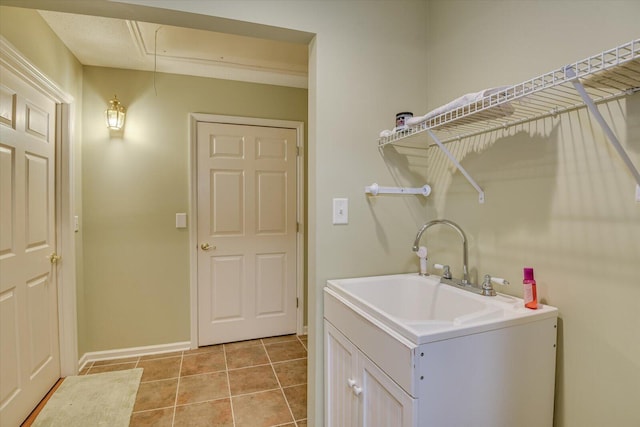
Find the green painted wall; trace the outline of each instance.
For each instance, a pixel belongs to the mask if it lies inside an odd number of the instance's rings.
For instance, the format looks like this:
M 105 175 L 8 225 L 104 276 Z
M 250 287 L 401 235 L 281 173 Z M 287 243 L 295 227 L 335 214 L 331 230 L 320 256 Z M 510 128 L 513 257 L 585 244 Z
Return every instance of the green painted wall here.
M 519 280 L 524 263 L 535 267 L 543 301 L 561 308 L 555 425 L 565 427 L 593 425 L 638 425 L 640 412 L 635 400 L 640 382 L 640 349 L 635 302 L 640 298 L 637 276 L 640 212 L 633 198 L 634 183 L 585 110 L 519 128 L 505 135 L 491 135 L 452 145 L 463 163 L 487 191 L 487 204 L 478 205 L 476 193 L 435 150 L 410 151 L 398 149 L 377 150 L 375 143 L 379 130 L 393 126 L 394 113 L 407 110 L 422 113 L 464 93 L 496 85 L 516 83 L 637 37 L 638 1 L 557 0 L 501 1 L 264 1 L 220 0 L 213 2 L 168 1 L 163 2 L 162 23 L 172 23 L 173 10 L 303 30 L 317 34 L 310 47 L 309 124 L 309 235 L 310 425 L 322 425 L 322 288 L 327 278 L 414 271 L 418 261 L 409 250 L 419 224 L 440 216 L 457 221 L 469 235 L 472 272 L 477 276 L 487 272 L 508 277 L 514 284 L 507 292 L 521 294 Z M 186 195 L 172 194 L 145 200 L 147 190 L 157 194 L 157 187 L 186 188 L 186 144 L 180 151 L 151 140 L 168 140 L 180 146 L 176 139 L 149 128 L 127 141 L 110 140 L 98 123 L 104 103 L 116 91 L 132 113 L 142 105 L 153 110 L 149 77 L 109 83 L 111 70 L 103 76 L 84 100 L 95 104 L 95 119 L 85 107 L 83 121 L 95 121 L 95 126 L 84 125 L 84 156 L 92 156 L 92 184 L 105 193 L 85 225 L 91 261 L 86 263 L 97 286 L 87 290 L 87 306 L 97 306 L 96 327 L 108 331 L 104 339 L 113 340 L 113 330 L 127 331 L 131 324 L 117 319 L 124 312 L 136 322 L 147 322 L 143 316 L 130 314 L 140 308 L 128 298 L 149 305 L 150 324 L 171 304 L 182 311 L 188 302 L 186 290 L 186 269 L 168 274 L 159 291 L 150 286 L 163 262 L 184 263 L 187 240 L 173 226 L 173 214 L 186 209 Z M 639 166 L 640 103 L 637 95 L 601 106 L 635 163 Z M 381 197 L 373 200 L 362 195 L 363 187 L 375 181 L 384 185 L 422 185 L 426 180 L 435 188 L 430 199 Z M 430 234 L 432 259 L 458 265 L 459 242 L 434 229 Z M 134 346 L 188 338 L 186 311 L 177 324 Z M 350 225 L 337 227 L 331 224 L 331 197 L 349 197 Z M 125 285 L 102 280 L 95 272 L 120 269 L 136 278 Z M 125 0 L 132 18 L 142 18 L 156 2 L 149 0 Z M 119 244 L 117 239 L 129 239 L 145 272 L 139 272 L 119 253 L 131 250 Z M 137 80 L 144 102 L 125 94 L 125 87 Z M 141 200 L 123 199 L 119 192 L 126 182 Z M 154 222 L 153 230 L 145 228 L 138 214 Z M 101 313 L 98 306 L 103 303 L 120 311 Z M 119 222 L 105 217 L 101 209 L 122 217 Z M 153 159 L 154 167 L 143 166 L 142 158 Z M 159 97 L 170 91 L 159 84 Z M 163 212 L 153 213 L 145 203 Z M 131 121 L 126 132 L 137 129 Z
M 257 84 L 157 73 L 154 91 L 154 73 L 84 66 L 83 103 L 83 205 L 85 294 L 87 334 L 85 348 L 95 351 L 179 342 L 190 340 L 189 265 L 188 229 L 175 229 L 175 213 L 189 211 L 189 113 L 194 112 L 301 121 L 307 121 L 307 90 Z M 104 126 L 104 111 L 108 101 L 115 93 L 128 110 L 123 132 L 111 132 Z
M 449 146 L 472 176 L 485 188 L 486 204 L 477 204 L 477 194 L 459 173 L 452 173 L 449 163 L 436 149 L 428 150 L 430 182 L 434 183 L 434 204 L 428 216 L 449 218 L 462 226 L 470 237 L 470 262 L 473 275 L 479 279 L 486 273 L 510 279 L 512 284 L 503 291 L 522 297 L 522 267 L 534 267 L 541 301 L 559 308 L 558 350 L 556 384 L 555 427 L 640 426 L 640 342 L 638 338 L 640 287 L 638 264 L 640 260 L 640 204 L 634 200 L 635 181 L 586 108 L 509 129 L 464 139 Z M 433 0 L 429 1 L 429 105 L 434 108 L 462 94 L 494 86 L 516 84 L 640 37 L 640 1 L 473 1 Z M 640 168 L 640 93 L 618 100 L 598 106 L 636 166 Z M 459 248 L 446 230 L 429 231 L 431 259 L 451 263 L 460 272 Z M 454 244 L 444 244 L 450 236 Z

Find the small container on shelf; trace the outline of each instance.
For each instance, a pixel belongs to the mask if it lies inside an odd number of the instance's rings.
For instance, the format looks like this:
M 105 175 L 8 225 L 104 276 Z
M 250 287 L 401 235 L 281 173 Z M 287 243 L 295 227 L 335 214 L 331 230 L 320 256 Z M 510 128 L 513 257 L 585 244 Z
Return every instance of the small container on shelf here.
M 411 112 L 401 112 L 396 114 L 396 125 L 394 129 L 395 132 L 403 131 L 407 129 L 408 129 L 408 125 L 406 124 L 406 120 L 413 117 L 413 113 Z

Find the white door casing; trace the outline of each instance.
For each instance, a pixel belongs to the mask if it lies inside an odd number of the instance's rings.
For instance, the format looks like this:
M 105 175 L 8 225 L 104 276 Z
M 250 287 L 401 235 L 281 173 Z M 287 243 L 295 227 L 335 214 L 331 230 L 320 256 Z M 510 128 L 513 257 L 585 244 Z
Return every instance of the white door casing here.
M 60 377 L 60 356 L 58 322 L 57 255 L 55 212 L 56 116 L 56 104 L 3 66 L 0 71 L 2 78 L 0 88 L 0 353 L 0 425 L 14 425 L 20 423 Z
M 299 211 L 297 181 L 299 128 L 240 124 L 225 121 L 199 121 L 195 122 L 196 144 L 194 163 L 197 171 L 196 188 L 197 224 L 195 232 L 196 258 L 197 346 L 298 332 L 299 315 L 297 305 L 298 281 L 300 277 L 297 227 Z

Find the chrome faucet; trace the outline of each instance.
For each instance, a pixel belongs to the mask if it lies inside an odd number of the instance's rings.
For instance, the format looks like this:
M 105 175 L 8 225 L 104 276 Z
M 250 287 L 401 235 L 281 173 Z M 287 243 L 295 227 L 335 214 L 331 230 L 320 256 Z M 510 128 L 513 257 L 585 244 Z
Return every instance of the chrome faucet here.
M 462 239 L 463 247 L 463 277 L 462 284 L 465 285 L 469 284 L 468 263 L 468 252 L 467 239 L 465 234 L 459 226 L 453 222 L 445 219 L 439 220 L 433 220 L 426 223 L 419 229 L 414 242 L 412 250 L 415 252 L 417 252 L 419 248 L 419 243 L 422 236 L 425 231 L 430 227 L 437 224 L 442 224 L 447 225 L 451 227 L 458 232 Z

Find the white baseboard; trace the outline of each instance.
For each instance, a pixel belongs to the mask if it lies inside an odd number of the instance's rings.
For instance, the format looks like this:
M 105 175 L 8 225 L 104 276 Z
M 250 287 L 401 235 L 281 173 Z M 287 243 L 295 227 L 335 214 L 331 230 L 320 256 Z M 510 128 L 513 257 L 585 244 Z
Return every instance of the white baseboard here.
M 109 360 L 130 357 L 142 356 L 146 355 L 167 353 L 172 352 L 189 350 L 191 348 L 191 344 L 188 340 L 184 342 L 180 342 L 158 345 L 128 348 L 102 351 L 85 353 L 78 362 L 79 370 L 81 370 L 87 363 L 102 360 Z

